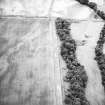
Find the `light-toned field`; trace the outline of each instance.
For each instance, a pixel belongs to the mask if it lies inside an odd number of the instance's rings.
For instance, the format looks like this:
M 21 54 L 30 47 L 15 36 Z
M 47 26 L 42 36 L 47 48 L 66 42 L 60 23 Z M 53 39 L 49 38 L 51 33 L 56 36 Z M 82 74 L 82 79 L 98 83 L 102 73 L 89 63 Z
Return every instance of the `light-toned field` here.
M 91 105 L 104 105 L 105 103 L 104 99 L 105 101 L 104 91 L 103 87 L 101 83 L 101 77 L 100 70 L 98 68 L 96 61 L 94 60 L 95 56 L 95 49 L 100 33 L 102 28 L 104 24 L 104 23 L 100 21 L 101 22 L 85 21 L 80 21 L 82 22 L 72 24 L 71 26 L 72 30 L 71 29 L 71 34 L 77 42 L 77 46 L 78 45 L 76 53 L 77 53 L 77 58 L 79 62 L 83 65 L 84 65 L 86 72 L 88 76 L 88 82 L 86 92 L 87 99 L 91 102 Z
M 59 66 L 58 58 L 56 54 L 56 47 L 54 46 L 54 42 L 56 46 L 56 38 L 53 33 L 52 29 L 54 28 L 54 21 L 49 23 L 49 19 L 40 19 L 20 18 L 2 18 L 4 19 L 0 19 L 0 105 L 62 105 L 61 85 L 60 80 L 60 72 L 58 68 Z

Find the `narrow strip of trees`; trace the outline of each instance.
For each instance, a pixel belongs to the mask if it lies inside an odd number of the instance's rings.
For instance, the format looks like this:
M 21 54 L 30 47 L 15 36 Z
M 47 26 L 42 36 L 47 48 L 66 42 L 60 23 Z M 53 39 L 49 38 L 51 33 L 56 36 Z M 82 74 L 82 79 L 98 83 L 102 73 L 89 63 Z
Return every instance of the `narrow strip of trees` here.
M 78 2 L 83 5 L 85 5 L 92 9 L 101 19 L 105 21 L 105 13 L 103 11 L 99 10 L 97 4 L 93 2 L 89 2 L 89 0 L 75 0 Z
M 68 83 L 69 85 L 68 89 L 65 92 L 65 96 L 64 103 L 67 105 L 90 105 L 88 101 L 85 96 L 85 90 L 87 85 L 88 77 L 85 70 L 84 66 L 79 63 L 76 57 L 76 48 L 77 46 L 75 41 L 70 34 L 70 22 L 67 21 L 67 20 L 59 18 L 57 18 L 56 21 L 55 26 L 56 24 L 56 31 L 59 38 L 61 42 L 61 45 L 60 50 L 61 48 L 60 55 L 61 55 L 63 60 L 65 61 L 67 69 L 68 70 L 66 75 L 64 79 L 64 81 Z
M 101 73 L 102 80 L 102 84 L 104 88 L 105 91 L 105 54 L 103 53 L 103 49 L 105 41 L 105 25 L 104 25 L 101 31 L 99 39 L 97 42 L 97 44 L 95 50 L 95 58 L 94 58 L 96 61 Z

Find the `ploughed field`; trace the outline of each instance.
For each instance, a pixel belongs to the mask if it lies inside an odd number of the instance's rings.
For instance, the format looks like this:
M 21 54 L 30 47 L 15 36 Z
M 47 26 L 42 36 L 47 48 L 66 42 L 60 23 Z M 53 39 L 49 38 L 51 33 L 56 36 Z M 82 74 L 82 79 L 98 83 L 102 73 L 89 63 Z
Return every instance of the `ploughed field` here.
M 54 39 L 56 45 L 56 41 L 52 35 L 52 32 L 49 31 L 52 29 L 52 21 L 50 24 L 49 19 L 43 18 L 45 19 L 35 18 L 26 18 L 8 17 L 10 18 L 5 17 L 0 19 L 0 105 L 62 105 L 61 101 L 62 99 L 61 91 L 60 86 L 61 88 L 60 79 L 60 75 L 58 67 L 58 60 L 56 59 L 55 52 Z

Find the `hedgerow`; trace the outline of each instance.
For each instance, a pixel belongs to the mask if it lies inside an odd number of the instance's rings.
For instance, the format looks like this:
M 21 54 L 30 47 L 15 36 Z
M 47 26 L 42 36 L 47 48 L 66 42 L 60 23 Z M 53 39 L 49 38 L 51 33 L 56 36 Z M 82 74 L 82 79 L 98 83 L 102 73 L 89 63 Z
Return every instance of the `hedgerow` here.
M 59 18 L 57 18 L 56 21 L 56 28 L 57 34 L 61 42 L 60 51 L 61 49 L 60 54 L 62 57 L 62 58 L 66 64 L 67 70 L 68 70 L 65 77 L 64 76 L 64 81 L 68 83 L 69 85 L 68 89 L 66 91 L 65 96 L 64 103 L 68 105 L 89 105 L 89 103 L 86 98 L 85 95 L 85 90 L 87 85 L 88 77 L 85 70 L 84 66 L 79 63 L 76 57 L 76 50 L 77 46 L 75 41 L 70 34 L 70 24 L 67 20 Z
M 97 42 L 97 44 L 95 50 L 95 58 L 94 58 L 96 61 L 100 71 L 102 79 L 102 84 L 104 88 L 105 91 L 105 54 L 103 53 L 103 49 L 105 41 L 105 25 L 104 25 L 101 31 L 99 39 Z

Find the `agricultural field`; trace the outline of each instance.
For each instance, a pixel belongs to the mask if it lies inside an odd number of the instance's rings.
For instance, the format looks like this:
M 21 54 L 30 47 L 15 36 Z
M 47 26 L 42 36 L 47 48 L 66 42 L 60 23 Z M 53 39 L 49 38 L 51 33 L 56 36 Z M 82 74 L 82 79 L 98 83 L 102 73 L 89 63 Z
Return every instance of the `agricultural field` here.
M 105 0 L 30 0 L 30 2 L 27 0 L 1 0 L 0 3 L 0 105 L 105 105 L 105 43 L 105 6 Z

